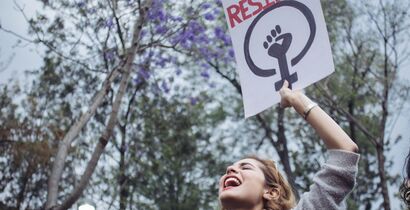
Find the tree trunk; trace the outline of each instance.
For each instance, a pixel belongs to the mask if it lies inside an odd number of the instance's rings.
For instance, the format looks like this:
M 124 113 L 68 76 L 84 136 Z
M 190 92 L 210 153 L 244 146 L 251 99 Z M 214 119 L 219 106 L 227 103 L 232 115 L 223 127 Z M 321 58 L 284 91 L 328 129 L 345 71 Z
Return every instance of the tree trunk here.
M 89 108 L 86 113 L 84 113 L 76 123 L 72 126 L 59 144 L 58 149 L 53 165 L 48 183 L 46 209 L 51 208 L 57 204 L 58 190 L 59 183 L 64 167 L 69 148 L 72 142 L 78 135 L 82 129 L 89 120 L 95 113 L 97 109 L 101 104 L 110 87 L 110 85 L 118 75 L 120 66 L 119 68 L 114 69 L 104 82 L 101 89 L 97 94 Z
M 278 105 L 277 108 L 278 117 L 277 120 L 278 131 L 277 134 L 278 142 L 277 142 L 279 146 L 276 147 L 277 150 L 282 164 L 287 177 L 288 181 L 291 186 L 297 200 L 299 200 L 300 197 L 298 192 L 296 188 L 295 177 L 293 172 L 291 169 L 290 163 L 289 152 L 287 146 L 287 138 L 285 132 L 286 130 L 284 124 L 284 112 L 285 112 L 284 108 L 283 108 Z
M 383 97 L 381 105 L 382 109 L 382 118 L 380 124 L 380 136 L 377 146 L 376 144 L 376 149 L 378 161 L 379 177 L 380 177 L 382 193 L 383 197 L 383 204 L 384 210 L 390 210 L 390 202 L 388 189 L 387 184 L 387 179 L 385 171 L 385 161 L 384 150 L 385 132 L 388 114 L 388 105 L 390 85 L 390 81 L 389 64 L 389 59 L 387 49 L 388 42 L 387 38 L 384 38 L 384 64 L 383 93 Z
M 377 153 L 378 165 L 379 174 L 381 185 L 382 192 L 383 198 L 383 204 L 384 210 L 389 210 L 391 209 L 390 204 L 389 194 L 387 184 L 388 181 L 386 176 L 385 169 L 385 157 L 383 153 L 384 149 L 384 146 L 382 145 L 378 145 L 376 148 Z
M 120 195 L 120 210 L 125 210 L 126 208 L 129 191 L 126 182 L 127 184 L 126 169 L 125 165 L 126 139 L 126 127 L 125 125 L 121 127 L 121 131 L 122 135 L 121 143 L 119 151 L 120 153 L 119 173 L 118 182 Z
M 146 4 L 140 11 L 140 17 L 135 21 L 134 28 L 133 39 L 127 54 L 126 63 L 122 72 L 124 72 L 121 79 L 120 86 L 113 105 L 112 112 L 105 131 L 100 138 L 98 143 L 94 150 L 91 159 L 88 163 L 86 169 L 77 186 L 64 202 L 60 205 L 57 205 L 58 188 L 58 184 L 64 167 L 64 163 L 67 155 L 67 152 L 72 140 L 76 137 L 85 124 L 95 112 L 96 108 L 102 103 L 97 101 L 98 98 L 94 100 L 93 106 L 95 106 L 95 110 L 90 109 L 90 111 L 83 115 L 79 122 L 72 127 L 64 140 L 60 143 L 59 148 L 55 162 L 54 162 L 52 174 L 49 181 L 49 188 L 46 209 L 50 209 L 61 210 L 70 208 L 79 198 L 87 185 L 93 173 L 101 155 L 113 132 L 114 127 L 117 121 L 118 112 L 120 108 L 122 99 L 129 81 L 132 64 L 135 58 L 139 45 L 141 30 L 146 18 L 146 14 L 151 4 L 152 0 L 147 0 Z M 101 96 L 101 101 L 106 92 L 100 91 L 98 96 Z M 103 86 L 103 90 L 105 90 L 105 86 Z M 109 76 L 108 79 L 112 79 Z

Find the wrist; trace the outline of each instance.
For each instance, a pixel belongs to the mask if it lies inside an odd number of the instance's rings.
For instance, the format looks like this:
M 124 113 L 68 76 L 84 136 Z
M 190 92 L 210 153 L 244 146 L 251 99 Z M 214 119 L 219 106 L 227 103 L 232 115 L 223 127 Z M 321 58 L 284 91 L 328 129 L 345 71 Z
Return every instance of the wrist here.
M 312 109 L 313 109 L 318 106 L 316 103 L 312 102 L 307 106 L 306 106 L 303 112 L 303 117 L 306 121 L 307 119 L 307 118 L 309 115 Z
M 303 116 L 306 114 L 307 110 L 311 108 L 315 103 L 311 100 L 305 95 L 302 93 L 300 92 L 296 94 L 294 98 L 291 102 L 291 106 L 301 115 Z

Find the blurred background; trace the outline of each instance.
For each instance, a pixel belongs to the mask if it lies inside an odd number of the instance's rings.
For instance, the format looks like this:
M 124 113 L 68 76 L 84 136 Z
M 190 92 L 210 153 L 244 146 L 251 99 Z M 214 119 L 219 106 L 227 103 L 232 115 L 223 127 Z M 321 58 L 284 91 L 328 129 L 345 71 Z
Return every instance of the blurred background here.
M 201 1 L 154 0 L 147 10 L 142 10 L 149 1 L 125 0 L 3 0 L 0 4 L 0 165 L 0 209 L 140 209 L 149 210 L 218 209 L 217 194 L 218 180 L 228 164 L 250 153 L 276 160 L 299 196 L 308 189 L 313 176 L 326 156 L 324 148 L 314 131 L 294 111 L 274 107 L 254 117 L 244 120 L 240 86 L 231 42 L 221 3 L 217 0 Z M 304 91 L 316 101 L 344 128 L 360 147 L 361 158 L 357 187 L 348 200 L 348 209 L 405 209 L 398 197 L 398 187 L 402 180 L 404 159 L 410 150 L 409 79 L 410 3 L 406 0 L 355 1 L 343 0 L 329 0 L 322 3 L 333 51 L 337 72 Z

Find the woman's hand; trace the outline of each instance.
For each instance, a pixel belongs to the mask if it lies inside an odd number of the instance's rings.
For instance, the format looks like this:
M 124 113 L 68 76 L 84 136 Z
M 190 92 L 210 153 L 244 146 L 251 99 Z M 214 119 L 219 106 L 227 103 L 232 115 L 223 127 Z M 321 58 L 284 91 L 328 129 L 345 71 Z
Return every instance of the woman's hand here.
M 281 97 L 281 101 L 280 103 L 283 108 L 292 106 L 291 103 L 291 101 L 293 101 L 295 97 L 295 93 L 290 89 L 288 88 L 289 84 L 288 81 L 285 80 L 283 85 L 279 92 L 279 93 Z
M 305 108 L 311 103 L 313 103 L 310 99 L 303 94 L 301 90 L 294 90 L 288 89 L 289 85 L 288 81 L 285 80 L 285 81 L 282 87 L 279 92 L 281 96 L 281 101 L 280 103 L 282 108 L 290 107 L 294 107 L 294 108 L 299 114 L 303 114 Z

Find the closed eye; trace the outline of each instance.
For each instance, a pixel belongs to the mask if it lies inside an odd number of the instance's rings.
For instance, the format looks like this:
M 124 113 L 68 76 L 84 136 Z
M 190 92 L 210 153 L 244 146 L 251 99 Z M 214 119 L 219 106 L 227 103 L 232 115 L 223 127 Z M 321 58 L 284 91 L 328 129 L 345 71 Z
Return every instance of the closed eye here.
M 252 164 L 245 162 L 240 164 L 241 168 L 241 169 L 246 170 L 250 170 L 254 168 L 254 166 Z

